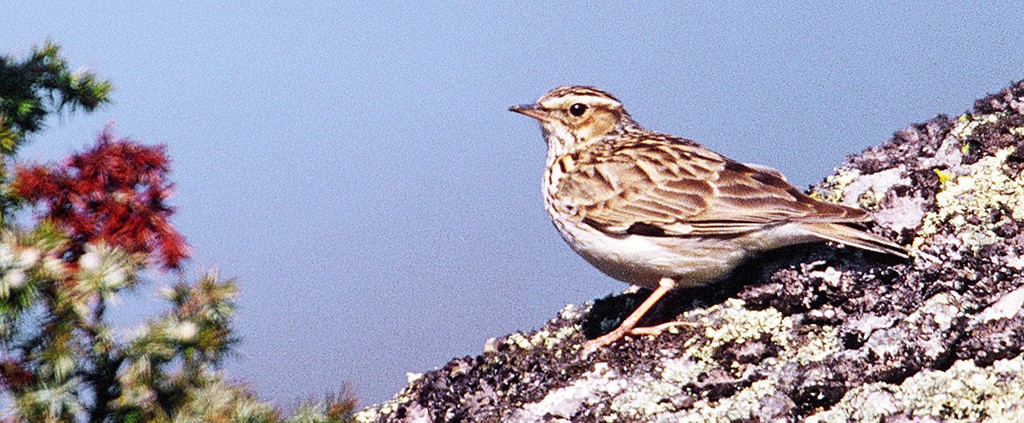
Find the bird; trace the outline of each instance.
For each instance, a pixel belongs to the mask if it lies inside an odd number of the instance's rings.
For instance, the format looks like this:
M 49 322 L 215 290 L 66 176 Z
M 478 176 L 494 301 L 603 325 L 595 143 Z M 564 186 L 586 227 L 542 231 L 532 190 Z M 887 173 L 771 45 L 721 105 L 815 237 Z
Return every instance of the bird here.
M 862 229 L 861 225 L 872 219 L 866 211 L 815 199 L 792 186 L 780 172 L 767 166 L 740 163 L 715 152 L 691 140 L 645 129 L 634 120 L 615 96 L 598 88 L 586 86 L 560 86 L 543 95 L 536 103 L 512 106 L 509 110 L 538 120 L 547 145 L 545 169 L 542 184 L 544 206 L 558 232 L 568 245 L 590 264 L 616 280 L 653 290 L 650 296 L 615 329 L 583 345 L 588 352 L 614 343 L 628 335 L 659 334 L 667 325 L 650 328 L 636 327 L 641 318 L 666 294 L 674 289 L 705 286 L 725 277 L 741 263 L 762 252 L 798 244 L 827 241 L 906 259 L 910 257 L 905 247 Z

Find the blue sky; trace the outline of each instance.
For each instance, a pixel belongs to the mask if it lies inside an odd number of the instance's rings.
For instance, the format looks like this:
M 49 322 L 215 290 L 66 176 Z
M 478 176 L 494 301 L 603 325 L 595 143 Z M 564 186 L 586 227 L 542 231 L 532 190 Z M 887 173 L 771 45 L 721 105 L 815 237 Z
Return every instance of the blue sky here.
M 22 1 L 5 4 L 0 21 L 0 52 L 22 54 L 48 38 L 62 44 L 73 64 L 90 68 L 115 83 L 114 104 L 91 115 L 69 115 L 57 120 L 22 153 L 25 158 L 50 161 L 87 147 L 107 122 L 115 121 L 117 134 L 168 146 L 177 183 L 175 223 L 196 251 L 191 272 L 213 269 L 238 280 L 242 290 L 237 327 L 244 340 L 225 370 L 269 398 L 287 404 L 352 383 L 365 403 L 381 401 L 404 385 L 406 372 L 428 371 L 453 357 L 478 354 L 487 338 L 540 326 L 566 303 L 581 303 L 626 287 L 594 270 L 565 246 L 549 223 L 539 193 L 545 146 L 535 122 L 507 111 L 509 105 L 531 102 L 558 84 L 588 84 L 611 90 L 646 127 L 687 137 L 735 159 L 777 167 L 801 188 L 820 180 L 847 155 L 887 140 L 895 130 L 941 113 L 960 115 L 978 97 L 1024 77 L 1023 13 L 999 2 L 866 2 L 842 6 L 808 6 L 798 1 L 769 6 L 716 2 L 541 4 L 460 4 L 249 2 L 226 4 L 187 2 Z M 121 304 L 125 316 L 149 313 L 156 307 L 146 289 Z

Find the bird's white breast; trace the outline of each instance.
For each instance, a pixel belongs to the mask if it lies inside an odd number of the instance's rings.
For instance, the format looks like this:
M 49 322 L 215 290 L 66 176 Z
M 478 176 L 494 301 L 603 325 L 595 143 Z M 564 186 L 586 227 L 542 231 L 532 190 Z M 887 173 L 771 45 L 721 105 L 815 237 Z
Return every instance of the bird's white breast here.
M 727 240 L 680 237 L 652 237 L 637 235 L 609 236 L 586 224 L 558 218 L 553 215 L 553 222 L 565 241 L 586 260 L 603 272 L 620 281 L 654 289 L 658 287 L 659 280 L 664 277 L 671 277 L 681 286 L 701 286 L 727 274 L 748 255 L 747 251 L 732 244 Z

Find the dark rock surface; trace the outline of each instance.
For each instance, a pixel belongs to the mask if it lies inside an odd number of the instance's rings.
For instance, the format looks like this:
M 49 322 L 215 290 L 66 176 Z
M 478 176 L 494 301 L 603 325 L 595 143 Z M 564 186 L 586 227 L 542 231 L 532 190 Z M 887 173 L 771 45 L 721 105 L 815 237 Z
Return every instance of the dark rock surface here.
M 813 191 L 815 197 L 872 210 L 876 222 L 871 230 L 911 247 L 913 259 L 905 261 L 851 249 L 818 244 L 780 250 L 754 260 L 714 287 L 680 292 L 654 318 L 685 323 L 658 337 L 631 338 L 584 357 L 579 350 L 584 339 L 614 326 L 645 293 L 628 294 L 598 301 L 596 306 L 568 306 L 538 332 L 514 334 L 488 341 L 481 356 L 459 358 L 411 380 L 410 385 L 387 403 L 366 409 L 356 417 L 363 422 L 437 421 L 879 421 L 1024 421 L 1024 257 L 1024 84 L 1023 80 L 1000 92 L 977 101 L 973 111 L 955 119 L 940 116 L 897 132 L 892 140 L 852 157 Z

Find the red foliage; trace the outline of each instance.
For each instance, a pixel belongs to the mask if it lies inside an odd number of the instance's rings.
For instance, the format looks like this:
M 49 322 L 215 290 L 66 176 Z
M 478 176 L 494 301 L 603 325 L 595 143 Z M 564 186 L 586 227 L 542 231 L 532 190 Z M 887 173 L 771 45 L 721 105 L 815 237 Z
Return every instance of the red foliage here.
M 10 358 L 0 359 L 0 385 L 4 390 L 15 389 L 23 389 L 32 383 L 34 378 L 33 374 L 27 369 L 24 363 Z
M 98 137 L 96 146 L 88 151 L 73 155 L 62 165 L 35 165 L 18 167 L 14 189 L 16 194 L 32 204 L 46 206 L 41 217 L 57 224 L 68 234 L 71 242 L 65 257 L 68 262 L 75 262 L 84 252 L 85 245 L 99 241 L 123 248 L 129 252 L 156 256 L 164 269 L 176 269 L 188 255 L 188 248 L 184 239 L 168 221 L 175 210 L 165 203 L 174 185 L 165 180 L 170 167 L 162 146 L 145 146 L 126 138 L 115 139 L 109 128 Z

